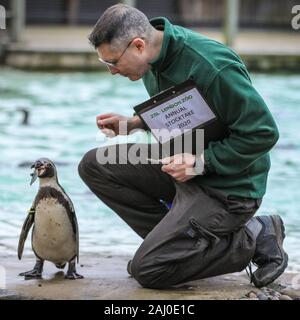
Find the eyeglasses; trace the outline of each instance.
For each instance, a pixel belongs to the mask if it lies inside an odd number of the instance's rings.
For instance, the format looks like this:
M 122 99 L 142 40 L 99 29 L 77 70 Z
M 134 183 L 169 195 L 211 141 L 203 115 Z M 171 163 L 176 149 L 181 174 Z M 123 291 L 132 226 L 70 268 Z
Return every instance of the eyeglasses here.
M 110 62 L 106 61 L 99 57 L 98 58 L 99 61 L 104 64 L 108 67 L 117 67 L 117 65 L 119 62 L 121 58 L 125 53 L 126 51 L 129 47 L 133 41 L 135 39 L 131 40 L 127 46 L 117 60 L 113 62 Z

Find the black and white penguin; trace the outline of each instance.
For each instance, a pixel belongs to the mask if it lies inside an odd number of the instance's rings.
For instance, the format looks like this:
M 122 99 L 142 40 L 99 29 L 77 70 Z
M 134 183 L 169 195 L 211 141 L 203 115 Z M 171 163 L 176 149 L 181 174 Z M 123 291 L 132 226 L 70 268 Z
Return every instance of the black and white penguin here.
M 74 208 L 72 202 L 64 190 L 60 185 L 57 178 L 57 171 L 54 163 L 50 160 L 46 158 L 41 158 L 34 163 L 31 168 L 34 168 L 30 185 L 38 178 L 40 183 L 38 192 L 26 219 L 23 225 L 19 240 L 18 249 L 18 258 L 21 260 L 25 242 L 30 229 L 34 225 L 32 233 L 32 248 L 36 258 L 36 263 L 33 270 L 19 274 L 27 279 L 37 279 L 42 277 L 43 266 L 45 260 L 52 262 L 60 269 L 63 269 L 68 262 L 68 272 L 64 278 L 71 279 L 79 279 L 84 277 L 76 273 L 76 257 L 78 263 L 79 257 L 79 239 L 78 226 Z

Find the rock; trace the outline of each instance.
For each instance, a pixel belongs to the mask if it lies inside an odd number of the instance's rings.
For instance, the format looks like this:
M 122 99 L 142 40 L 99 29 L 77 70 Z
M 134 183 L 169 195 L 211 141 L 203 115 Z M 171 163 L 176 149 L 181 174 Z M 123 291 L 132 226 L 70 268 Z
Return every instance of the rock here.
M 247 293 L 246 296 L 250 298 L 257 298 L 257 296 L 255 292 L 251 291 Z
M 291 289 L 283 289 L 285 290 L 281 290 L 281 294 L 284 295 L 286 295 L 292 298 L 293 299 L 300 298 L 300 291 Z
M 271 296 L 279 298 L 281 295 L 282 294 L 275 292 L 277 293 L 275 293 Z
M 279 298 L 279 300 L 294 300 L 292 298 L 287 295 L 281 295 Z
M 266 296 L 265 294 L 261 292 L 262 293 L 258 293 L 257 296 L 259 300 L 268 300 L 267 294 Z
M 272 297 L 277 297 L 281 296 L 281 293 L 274 290 L 270 290 L 272 291 L 269 293 Z

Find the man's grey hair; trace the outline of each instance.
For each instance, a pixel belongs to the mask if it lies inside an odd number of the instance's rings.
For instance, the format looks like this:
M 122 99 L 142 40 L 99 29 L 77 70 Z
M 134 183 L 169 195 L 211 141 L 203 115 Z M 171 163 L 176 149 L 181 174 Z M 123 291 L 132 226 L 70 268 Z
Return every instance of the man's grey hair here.
M 150 38 L 153 31 L 153 28 L 145 14 L 133 7 L 122 4 L 116 4 L 116 5 L 109 7 L 102 15 L 97 22 L 88 38 L 90 42 L 96 50 L 101 44 L 110 44 L 113 50 L 117 50 L 129 44 L 131 40 L 137 37 L 148 39 Z

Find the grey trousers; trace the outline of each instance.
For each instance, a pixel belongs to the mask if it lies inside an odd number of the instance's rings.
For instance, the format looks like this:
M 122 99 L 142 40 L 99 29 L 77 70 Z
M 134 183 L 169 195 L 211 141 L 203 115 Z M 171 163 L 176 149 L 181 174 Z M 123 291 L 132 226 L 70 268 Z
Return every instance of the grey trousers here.
M 133 276 L 143 287 L 154 288 L 166 288 L 189 281 L 243 270 L 253 257 L 256 245 L 254 236 L 245 226 L 246 222 L 254 215 L 261 203 L 261 199 L 238 198 L 226 195 L 218 190 L 201 186 L 192 179 L 184 183 L 178 183 L 169 175 L 161 171 L 161 164 L 118 164 L 121 156 L 118 152 L 116 164 L 99 164 L 99 155 L 96 148 L 85 155 L 79 165 L 79 174 L 83 180 L 94 194 L 121 217 L 134 231 L 144 239 L 133 258 L 131 267 Z M 170 210 L 160 201 L 173 202 Z M 133 145 L 129 144 L 122 147 L 129 148 Z M 148 148 L 147 144 L 142 146 Z

